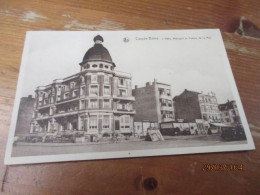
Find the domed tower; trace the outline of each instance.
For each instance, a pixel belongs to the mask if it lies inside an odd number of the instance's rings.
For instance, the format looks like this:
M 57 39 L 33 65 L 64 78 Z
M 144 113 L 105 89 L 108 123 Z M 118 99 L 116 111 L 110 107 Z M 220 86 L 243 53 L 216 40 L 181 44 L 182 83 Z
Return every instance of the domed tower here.
M 32 123 L 32 131 L 39 127 L 39 131 L 54 131 L 77 130 L 84 131 L 85 135 L 92 137 L 95 135 L 104 135 L 111 134 L 115 131 L 122 134 L 126 134 L 130 135 L 133 131 L 133 116 L 135 113 L 132 104 L 135 99 L 132 95 L 131 78 L 131 74 L 114 71 L 115 65 L 108 51 L 103 45 L 104 39 L 98 34 L 94 39 L 94 46 L 89 49 L 85 54 L 80 64 L 81 68 L 80 72 L 63 79 L 55 79 L 51 85 L 36 88 L 36 94 L 37 98 L 34 113 L 35 111 L 34 123 Z
M 81 69 L 81 71 L 92 70 L 100 70 L 113 71 L 115 66 L 115 65 L 113 62 L 109 52 L 108 51 L 103 45 L 104 40 L 102 36 L 98 35 L 94 37 L 94 46 L 87 51 L 83 58 L 82 62 L 80 63 Z

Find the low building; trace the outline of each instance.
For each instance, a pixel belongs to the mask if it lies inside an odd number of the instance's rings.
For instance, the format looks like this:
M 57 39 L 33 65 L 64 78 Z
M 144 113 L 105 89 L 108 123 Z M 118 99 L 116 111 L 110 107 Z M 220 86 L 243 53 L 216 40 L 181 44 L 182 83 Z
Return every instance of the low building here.
M 200 120 L 197 119 L 201 119 L 202 121 L 211 122 L 221 122 L 220 112 L 218 108 L 218 104 L 216 96 L 213 92 L 208 94 L 205 94 L 192 91 L 186 89 L 179 95 L 174 97 L 173 100 L 174 102 L 175 118 L 179 119 L 183 119 L 186 121 L 191 122 L 195 122 Z
M 219 104 L 219 106 L 218 106 L 221 113 L 221 121 L 224 123 L 241 123 L 241 121 L 238 110 L 237 106 L 235 101 L 234 100 L 232 101 L 227 101 L 227 102 L 223 104 Z
M 174 119 L 174 114 L 172 98 L 171 93 L 171 85 L 163 83 L 158 82 L 155 80 L 151 83 L 152 82 L 147 82 L 145 87 L 141 87 L 135 86 L 135 89 L 132 90 L 133 96 L 135 97 L 134 108 L 136 111 L 136 113 L 134 117 L 134 121 L 137 122 L 147 121 L 159 123 L 159 122 L 170 121 Z
M 30 124 L 32 120 L 33 112 L 34 108 L 35 98 L 32 97 L 32 95 L 27 96 L 29 97 L 22 97 L 20 100 L 20 102 L 18 114 L 16 126 L 15 135 L 23 134 L 27 134 L 30 133 Z
M 131 78 L 131 74 L 121 73 L 114 70 L 116 66 L 111 57 L 108 51 L 103 45 L 103 38 L 99 35 L 94 38 L 94 46 L 89 49 L 84 56 L 83 60 L 80 64 L 80 72 L 63 79 L 56 79 L 50 84 L 46 86 L 37 87 L 35 94 L 36 98 L 34 112 L 34 120 L 31 126 L 31 132 L 45 132 L 54 131 L 77 130 L 85 131 L 86 134 L 96 134 L 100 135 L 110 133 L 114 131 L 124 134 L 128 134 L 133 132 L 133 117 L 135 113 L 133 107 L 133 103 L 135 99 L 132 95 Z

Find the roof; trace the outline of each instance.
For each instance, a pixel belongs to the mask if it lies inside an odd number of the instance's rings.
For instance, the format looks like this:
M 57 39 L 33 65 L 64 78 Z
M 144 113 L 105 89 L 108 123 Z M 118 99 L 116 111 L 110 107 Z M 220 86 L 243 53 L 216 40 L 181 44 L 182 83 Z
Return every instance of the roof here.
M 197 95 L 201 93 L 193 91 L 191 91 L 186 89 L 179 95 L 174 97 L 173 100 L 175 100 L 179 98 L 183 95 L 188 93 L 189 94 L 193 95 Z
M 102 44 L 104 40 L 102 39 L 104 38 L 99 35 L 98 34 L 95 38 L 94 36 L 94 42 L 95 42 L 94 46 L 89 49 L 85 54 L 83 58 L 82 64 L 83 63 L 90 61 L 103 61 L 110 62 L 114 64 L 111 57 L 109 52 Z
M 233 100 L 234 101 L 229 101 L 223 104 L 219 104 L 219 106 L 218 106 L 220 111 L 222 111 L 232 109 L 234 108 L 234 105 L 235 101 Z

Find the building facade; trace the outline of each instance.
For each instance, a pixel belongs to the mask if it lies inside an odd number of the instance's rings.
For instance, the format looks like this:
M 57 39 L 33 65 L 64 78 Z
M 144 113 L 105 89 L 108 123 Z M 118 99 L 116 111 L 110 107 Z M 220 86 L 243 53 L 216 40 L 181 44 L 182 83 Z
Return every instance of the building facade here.
M 134 121 L 137 122 L 147 121 L 160 123 L 158 122 L 170 121 L 174 119 L 174 113 L 171 92 L 171 85 L 166 84 L 158 82 L 155 80 L 151 83 L 152 82 L 147 82 L 145 87 L 141 87 L 135 86 L 135 88 L 132 92 L 134 97 L 135 97 L 134 108 L 136 110 L 136 114 L 134 117 Z
M 31 126 L 31 132 L 40 131 L 48 131 L 82 130 L 89 134 L 96 134 L 111 133 L 114 131 L 125 134 L 131 133 L 133 129 L 133 117 L 135 113 L 133 107 L 133 103 L 135 99 L 132 95 L 131 78 L 130 74 L 116 72 L 114 63 L 108 51 L 103 45 L 103 38 L 99 35 L 94 38 L 95 45 L 87 51 L 80 65 L 80 72 L 69 77 L 55 80 L 49 85 L 41 87 L 37 87 L 35 93 L 34 119 Z
M 20 100 L 20 102 L 18 114 L 16 126 L 15 135 L 24 134 L 26 134 L 30 133 L 30 125 L 32 118 L 33 112 L 34 110 L 35 98 L 32 97 L 32 95 L 27 96 L 29 97 L 22 97 Z
M 213 92 L 208 94 L 205 94 L 192 91 L 185 89 L 179 96 L 175 96 L 173 99 L 174 103 L 175 117 L 178 119 L 183 119 L 188 122 L 195 122 L 199 120 L 210 122 L 221 122 L 221 118 L 219 109 L 218 108 L 218 104 L 216 96 Z
M 221 113 L 221 121 L 224 123 L 230 123 L 228 124 L 235 123 L 241 123 L 241 121 L 238 110 L 237 106 L 235 101 L 234 100 L 232 101 L 228 101 L 224 104 L 219 104 L 219 106 L 218 106 Z

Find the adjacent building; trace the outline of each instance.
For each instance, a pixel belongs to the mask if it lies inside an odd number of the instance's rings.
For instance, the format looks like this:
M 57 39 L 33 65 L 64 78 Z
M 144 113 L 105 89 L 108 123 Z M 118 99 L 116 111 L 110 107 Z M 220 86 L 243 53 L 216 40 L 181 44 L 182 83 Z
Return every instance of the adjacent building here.
M 152 82 L 147 82 L 145 87 L 141 87 L 135 86 L 135 89 L 132 90 L 133 96 L 135 97 L 134 108 L 136 111 L 136 115 L 135 113 L 134 120 L 135 122 L 139 122 L 146 121 L 160 123 L 158 122 L 170 121 L 174 119 L 174 114 L 172 98 L 171 91 L 171 85 L 163 83 L 158 82 L 155 80 L 151 83 Z
M 80 72 L 63 79 L 56 79 L 50 85 L 38 87 L 35 91 L 34 119 L 31 125 L 31 132 L 41 132 L 73 130 L 82 130 L 89 134 L 97 134 L 110 133 L 114 131 L 124 134 L 132 133 L 133 127 L 133 117 L 135 113 L 133 107 L 133 103 L 135 99 L 132 95 L 131 79 L 131 75 L 126 73 L 120 73 L 114 70 L 116 66 L 112 59 L 108 50 L 103 45 L 103 38 L 99 35 L 94 38 L 94 46 L 87 51 L 83 58 L 83 60 L 80 64 Z
M 32 120 L 32 117 L 34 109 L 35 98 L 32 97 L 32 95 L 27 96 L 29 97 L 22 97 L 20 100 L 20 102 L 18 114 L 16 126 L 15 135 L 24 134 L 26 134 L 30 133 L 30 124 Z
M 241 123 L 241 121 L 238 110 L 237 106 L 235 101 L 234 100 L 232 101 L 227 101 L 227 102 L 223 104 L 219 104 L 219 106 L 218 106 L 221 113 L 221 121 L 224 123 Z
M 175 117 L 177 119 L 183 119 L 187 122 L 205 121 L 210 122 L 221 122 L 221 118 L 217 100 L 216 95 L 212 92 L 208 94 L 205 94 L 192 91 L 186 89 L 179 95 L 174 97 L 173 99 L 174 103 Z

